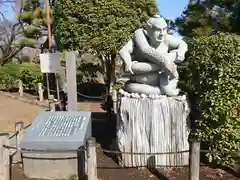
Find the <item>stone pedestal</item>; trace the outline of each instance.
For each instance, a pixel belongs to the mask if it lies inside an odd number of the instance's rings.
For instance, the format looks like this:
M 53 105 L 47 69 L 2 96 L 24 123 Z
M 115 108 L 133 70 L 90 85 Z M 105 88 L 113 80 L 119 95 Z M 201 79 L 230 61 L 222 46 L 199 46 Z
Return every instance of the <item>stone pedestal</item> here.
M 121 152 L 146 153 L 163 153 L 187 151 L 189 150 L 188 137 L 189 134 L 188 119 L 189 110 L 186 98 L 185 96 L 171 97 L 161 96 L 155 99 L 147 97 L 145 98 L 137 98 L 122 96 L 119 99 L 117 131 L 118 147 Z M 156 167 L 163 166 L 172 166 L 170 167 L 188 165 L 189 159 L 189 151 L 184 153 L 153 155 L 142 155 L 122 154 L 120 158 L 121 165 L 125 167 L 143 167 L 148 165 Z
M 28 178 L 46 179 L 53 180 L 51 179 L 58 180 L 62 180 L 66 179 L 67 180 L 71 177 L 74 176 L 78 176 L 80 179 L 85 177 L 87 170 L 86 157 L 87 153 L 83 150 L 82 150 L 78 152 L 64 152 L 60 153 L 54 152 L 46 153 L 48 152 L 31 152 L 23 151 L 22 153 L 23 157 L 24 173 Z
M 28 178 L 47 179 L 69 179 L 70 176 L 77 175 L 82 179 L 85 175 L 86 168 L 85 162 L 87 153 L 86 155 L 84 148 L 86 144 L 87 139 L 91 136 L 92 131 L 91 130 L 91 112 L 83 112 L 75 111 L 67 112 L 60 111 L 56 112 L 42 112 L 33 120 L 32 125 L 28 129 L 26 133 L 20 143 L 20 147 L 26 151 L 22 150 L 24 173 Z

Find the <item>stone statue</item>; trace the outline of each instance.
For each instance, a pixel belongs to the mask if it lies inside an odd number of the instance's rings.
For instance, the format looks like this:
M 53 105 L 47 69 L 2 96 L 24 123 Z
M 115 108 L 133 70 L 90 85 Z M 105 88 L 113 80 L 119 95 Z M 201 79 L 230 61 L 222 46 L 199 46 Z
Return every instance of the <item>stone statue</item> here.
M 119 53 L 125 64 L 125 71 L 130 74 L 130 80 L 125 83 L 124 89 L 127 94 L 138 97 L 156 97 L 160 95 L 175 96 L 179 95 L 179 90 L 177 87 L 179 76 L 177 70 L 177 64 L 183 61 L 185 57 L 185 53 L 187 52 L 187 44 L 182 40 L 171 35 L 167 34 L 167 24 L 165 20 L 159 15 L 155 15 L 147 20 L 147 29 L 138 29 L 134 32 L 133 37 L 120 51 Z

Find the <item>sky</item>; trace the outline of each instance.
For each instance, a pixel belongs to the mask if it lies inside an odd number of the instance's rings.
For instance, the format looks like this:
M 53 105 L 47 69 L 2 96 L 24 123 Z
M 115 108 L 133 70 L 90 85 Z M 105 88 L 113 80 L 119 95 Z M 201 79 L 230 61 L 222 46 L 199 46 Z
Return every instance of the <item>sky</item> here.
M 161 15 L 166 18 L 169 19 L 173 20 L 180 16 L 187 5 L 188 4 L 188 0 L 157 0 L 157 4 L 158 10 L 159 10 Z
M 0 12 L 4 14 L 4 16 L 8 19 L 15 19 L 16 18 L 16 14 L 15 14 L 13 9 L 11 5 L 11 4 L 6 2 L 6 3 L 1 4 L 0 8 Z
M 156 0 L 157 2 L 157 6 L 159 11 L 162 16 L 168 19 L 172 19 L 173 20 L 181 15 L 182 12 L 186 6 L 188 2 L 188 0 L 171 0 L 173 1 L 167 0 Z M 4 13 L 5 16 L 9 19 L 15 19 L 16 17 L 16 15 L 13 10 L 10 4 L 7 3 L 0 7 L 0 11 Z

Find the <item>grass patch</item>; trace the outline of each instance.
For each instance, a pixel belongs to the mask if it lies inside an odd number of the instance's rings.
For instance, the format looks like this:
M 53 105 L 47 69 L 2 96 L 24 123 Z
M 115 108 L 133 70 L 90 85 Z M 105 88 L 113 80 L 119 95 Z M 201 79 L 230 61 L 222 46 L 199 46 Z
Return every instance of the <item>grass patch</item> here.
M 10 63 L 0 67 L 0 74 L 4 74 L 5 75 L 7 74 L 13 77 L 16 77 L 21 71 L 22 70 L 27 70 L 33 72 L 34 74 L 38 74 L 40 75 L 42 74 L 40 70 L 40 65 L 38 64 L 28 63 L 18 64 L 14 63 Z

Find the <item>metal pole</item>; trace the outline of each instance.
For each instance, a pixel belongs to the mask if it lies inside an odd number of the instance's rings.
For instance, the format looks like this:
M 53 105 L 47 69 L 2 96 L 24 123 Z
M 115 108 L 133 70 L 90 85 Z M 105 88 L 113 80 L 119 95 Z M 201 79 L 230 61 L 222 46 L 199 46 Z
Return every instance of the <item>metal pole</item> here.
M 51 49 L 52 45 L 52 38 L 51 31 L 50 16 L 50 11 L 49 0 L 45 0 L 46 10 L 46 15 L 48 30 L 48 41 L 49 51 Z
M 60 96 L 59 85 L 59 81 L 56 73 L 55 72 L 56 85 L 57 95 L 57 99 L 60 100 Z
M 51 92 L 50 94 L 49 83 L 49 76 L 48 75 L 50 74 L 46 73 L 46 75 L 47 87 L 48 99 L 50 99 L 50 96 Z

